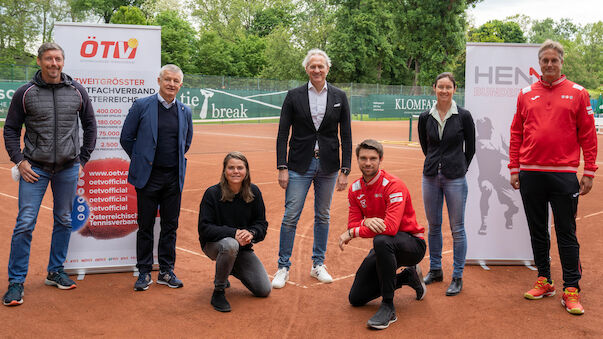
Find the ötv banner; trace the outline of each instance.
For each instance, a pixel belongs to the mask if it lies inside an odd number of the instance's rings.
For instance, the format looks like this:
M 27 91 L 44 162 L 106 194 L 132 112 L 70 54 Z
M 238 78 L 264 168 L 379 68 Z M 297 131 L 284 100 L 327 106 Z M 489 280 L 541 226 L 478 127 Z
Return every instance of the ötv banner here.
M 521 89 L 537 81 L 535 76 L 530 75 L 530 68 L 538 69 L 538 45 L 526 44 L 480 43 L 468 43 L 466 47 L 465 104 L 472 114 L 476 128 L 476 152 L 467 175 L 467 180 L 469 189 L 465 219 L 466 232 L 468 244 L 467 262 L 475 264 L 520 264 L 531 265 L 533 261 L 528 227 L 519 191 L 514 190 L 509 183 L 510 175 L 507 166 L 509 159 L 510 126 L 516 109 L 517 96 Z
M 130 159 L 120 145 L 119 140 L 122 124 L 134 100 L 156 93 L 158 73 L 160 69 L 161 27 L 149 26 L 91 24 L 56 23 L 55 28 L 55 41 L 65 50 L 65 62 L 64 71 L 86 89 L 94 107 L 98 129 L 96 148 L 79 179 L 72 217 L 72 233 L 65 267 L 68 272 L 81 274 L 99 272 L 129 271 L 134 269 L 136 262 L 136 241 L 137 219 L 136 194 L 134 187 L 126 182 Z

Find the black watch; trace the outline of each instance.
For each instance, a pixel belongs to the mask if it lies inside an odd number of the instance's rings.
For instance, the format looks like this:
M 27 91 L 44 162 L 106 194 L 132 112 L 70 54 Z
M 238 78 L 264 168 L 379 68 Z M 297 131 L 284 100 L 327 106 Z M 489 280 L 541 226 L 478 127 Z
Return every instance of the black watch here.
M 341 173 L 345 175 L 349 175 L 350 171 L 350 169 L 344 168 L 342 168 L 341 171 Z

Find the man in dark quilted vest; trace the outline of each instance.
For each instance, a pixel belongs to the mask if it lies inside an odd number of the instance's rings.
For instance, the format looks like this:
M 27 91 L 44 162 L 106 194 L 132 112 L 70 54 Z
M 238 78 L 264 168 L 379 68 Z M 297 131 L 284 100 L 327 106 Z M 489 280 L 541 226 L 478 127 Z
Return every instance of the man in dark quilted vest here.
M 19 184 L 18 215 L 12 237 L 8 268 L 9 288 L 3 299 L 3 305 L 15 306 L 23 303 L 24 282 L 27 275 L 32 234 L 43 198 L 50 183 L 53 195 L 53 215 L 54 219 L 49 260 L 45 284 L 63 289 L 74 289 L 76 285 L 63 270 L 71 232 L 71 213 L 79 174 L 94 149 L 96 141 L 96 122 L 92 105 L 85 89 L 62 71 L 64 64 L 64 51 L 57 43 L 43 43 L 38 50 L 37 63 L 40 68 L 31 81 L 17 90 L 12 99 L 4 126 L 4 136 L 5 146 L 12 162 L 16 164 L 20 175 Z M 78 119 L 83 127 L 83 139 L 80 145 Z M 21 150 L 21 132 L 25 124 L 24 146 Z

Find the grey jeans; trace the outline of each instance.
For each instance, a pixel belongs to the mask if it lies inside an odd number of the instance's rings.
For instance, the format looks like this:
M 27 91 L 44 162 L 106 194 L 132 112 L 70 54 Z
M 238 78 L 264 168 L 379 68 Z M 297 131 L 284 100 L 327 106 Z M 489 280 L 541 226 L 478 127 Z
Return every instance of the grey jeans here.
M 214 284 L 216 289 L 223 289 L 227 287 L 229 274 L 237 278 L 257 297 L 266 297 L 270 294 L 271 288 L 271 282 L 263 265 L 253 251 L 247 250 L 239 250 L 239 245 L 238 241 L 231 237 L 227 237 L 215 242 L 207 242 L 202 249 L 205 254 L 211 259 L 216 261 L 216 270 Z

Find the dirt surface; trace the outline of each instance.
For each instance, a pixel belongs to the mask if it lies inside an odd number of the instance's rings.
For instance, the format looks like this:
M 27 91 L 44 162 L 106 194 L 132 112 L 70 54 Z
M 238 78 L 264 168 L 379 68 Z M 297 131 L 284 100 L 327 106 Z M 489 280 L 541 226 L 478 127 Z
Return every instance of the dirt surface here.
M 598 178 L 591 193 L 580 199 L 578 215 L 578 236 L 581 245 L 583 304 L 587 312 L 582 316 L 570 316 L 560 304 L 560 295 L 537 301 L 525 300 L 522 295 L 535 281 L 536 273 L 523 266 L 493 266 L 487 271 L 478 266 L 466 266 L 462 293 L 454 297 L 444 296 L 452 268 L 451 237 L 447 221 L 443 224 L 445 282 L 429 285 L 425 300 L 415 301 L 413 290 L 407 287 L 398 290 L 394 299 L 399 320 L 384 331 L 367 330 L 366 322 L 377 310 L 380 301 L 374 301 L 364 307 L 354 308 L 348 304 L 347 297 L 355 272 L 371 245 L 369 240 L 355 239 L 342 253 L 337 246 L 337 240 L 347 221 L 347 196 L 345 192 L 335 192 L 331 209 L 331 226 L 326 263 L 335 280 L 332 284 L 321 284 L 310 277 L 312 240 L 313 196 L 310 192 L 299 223 L 292 257 L 291 282 L 265 299 L 254 298 L 236 278 L 230 278 L 232 285 L 226 292 L 233 311 L 225 314 L 214 311 L 209 303 L 213 286 L 214 265 L 201 251 L 198 240 L 197 227 L 199 204 L 204 190 L 219 181 L 222 160 L 227 151 L 238 150 L 246 154 L 250 162 L 252 181 L 261 188 L 266 205 L 269 230 L 266 239 L 254 247 L 270 275 L 276 271 L 280 223 L 284 209 L 284 191 L 278 186 L 275 156 L 277 124 L 196 126 L 192 147 L 188 154 L 188 170 L 183 195 L 177 246 L 176 272 L 186 285 L 180 290 L 154 284 L 145 292 L 133 292 L 133 273 L 121 273 L 86 275 L 75 290 L 64 291 L 44 285 L 52 225 L 52 202 L 49 190 L 43 202 L 32 244 L 29 273 L 25 286 L 24 304 L 17 307 L 0 307 L 3 337 L 89 337 L 96 336 L 119 337 L 335 337 L 537 337 L 603 337 L 603 292 L 597 284 L 603 280 L 603 269 L 595 261 L 603 255 L 603 185 Z M 403 179 L 411 192 L 419 223 L 426 225 L 420 185 L 423 156 L 417 144 L 408 144 L 408 122 L 353 122 L 353 145 L 369 137 L 385 141 L 385 157 L 382 168 Z M 8 261 L 11 236 L 17 212 L 17 184 L 10 179 L 11 163 L 3 150 L 0 156 L 0 249 L 0 281 L 7 281 L 6 265 Z M 552 249 L 552 274 L 561 287 L 561 270 L 554 235 Z M 360 176 L 354 159 L 351 180 Z M 420 265 L 426 273 L 429 265 L 427 257 Z M 603 156 L 599 150 L 598 165 L 602 166 Z M 603 145 L 603 137 L 599 135 L 599 145 Z

